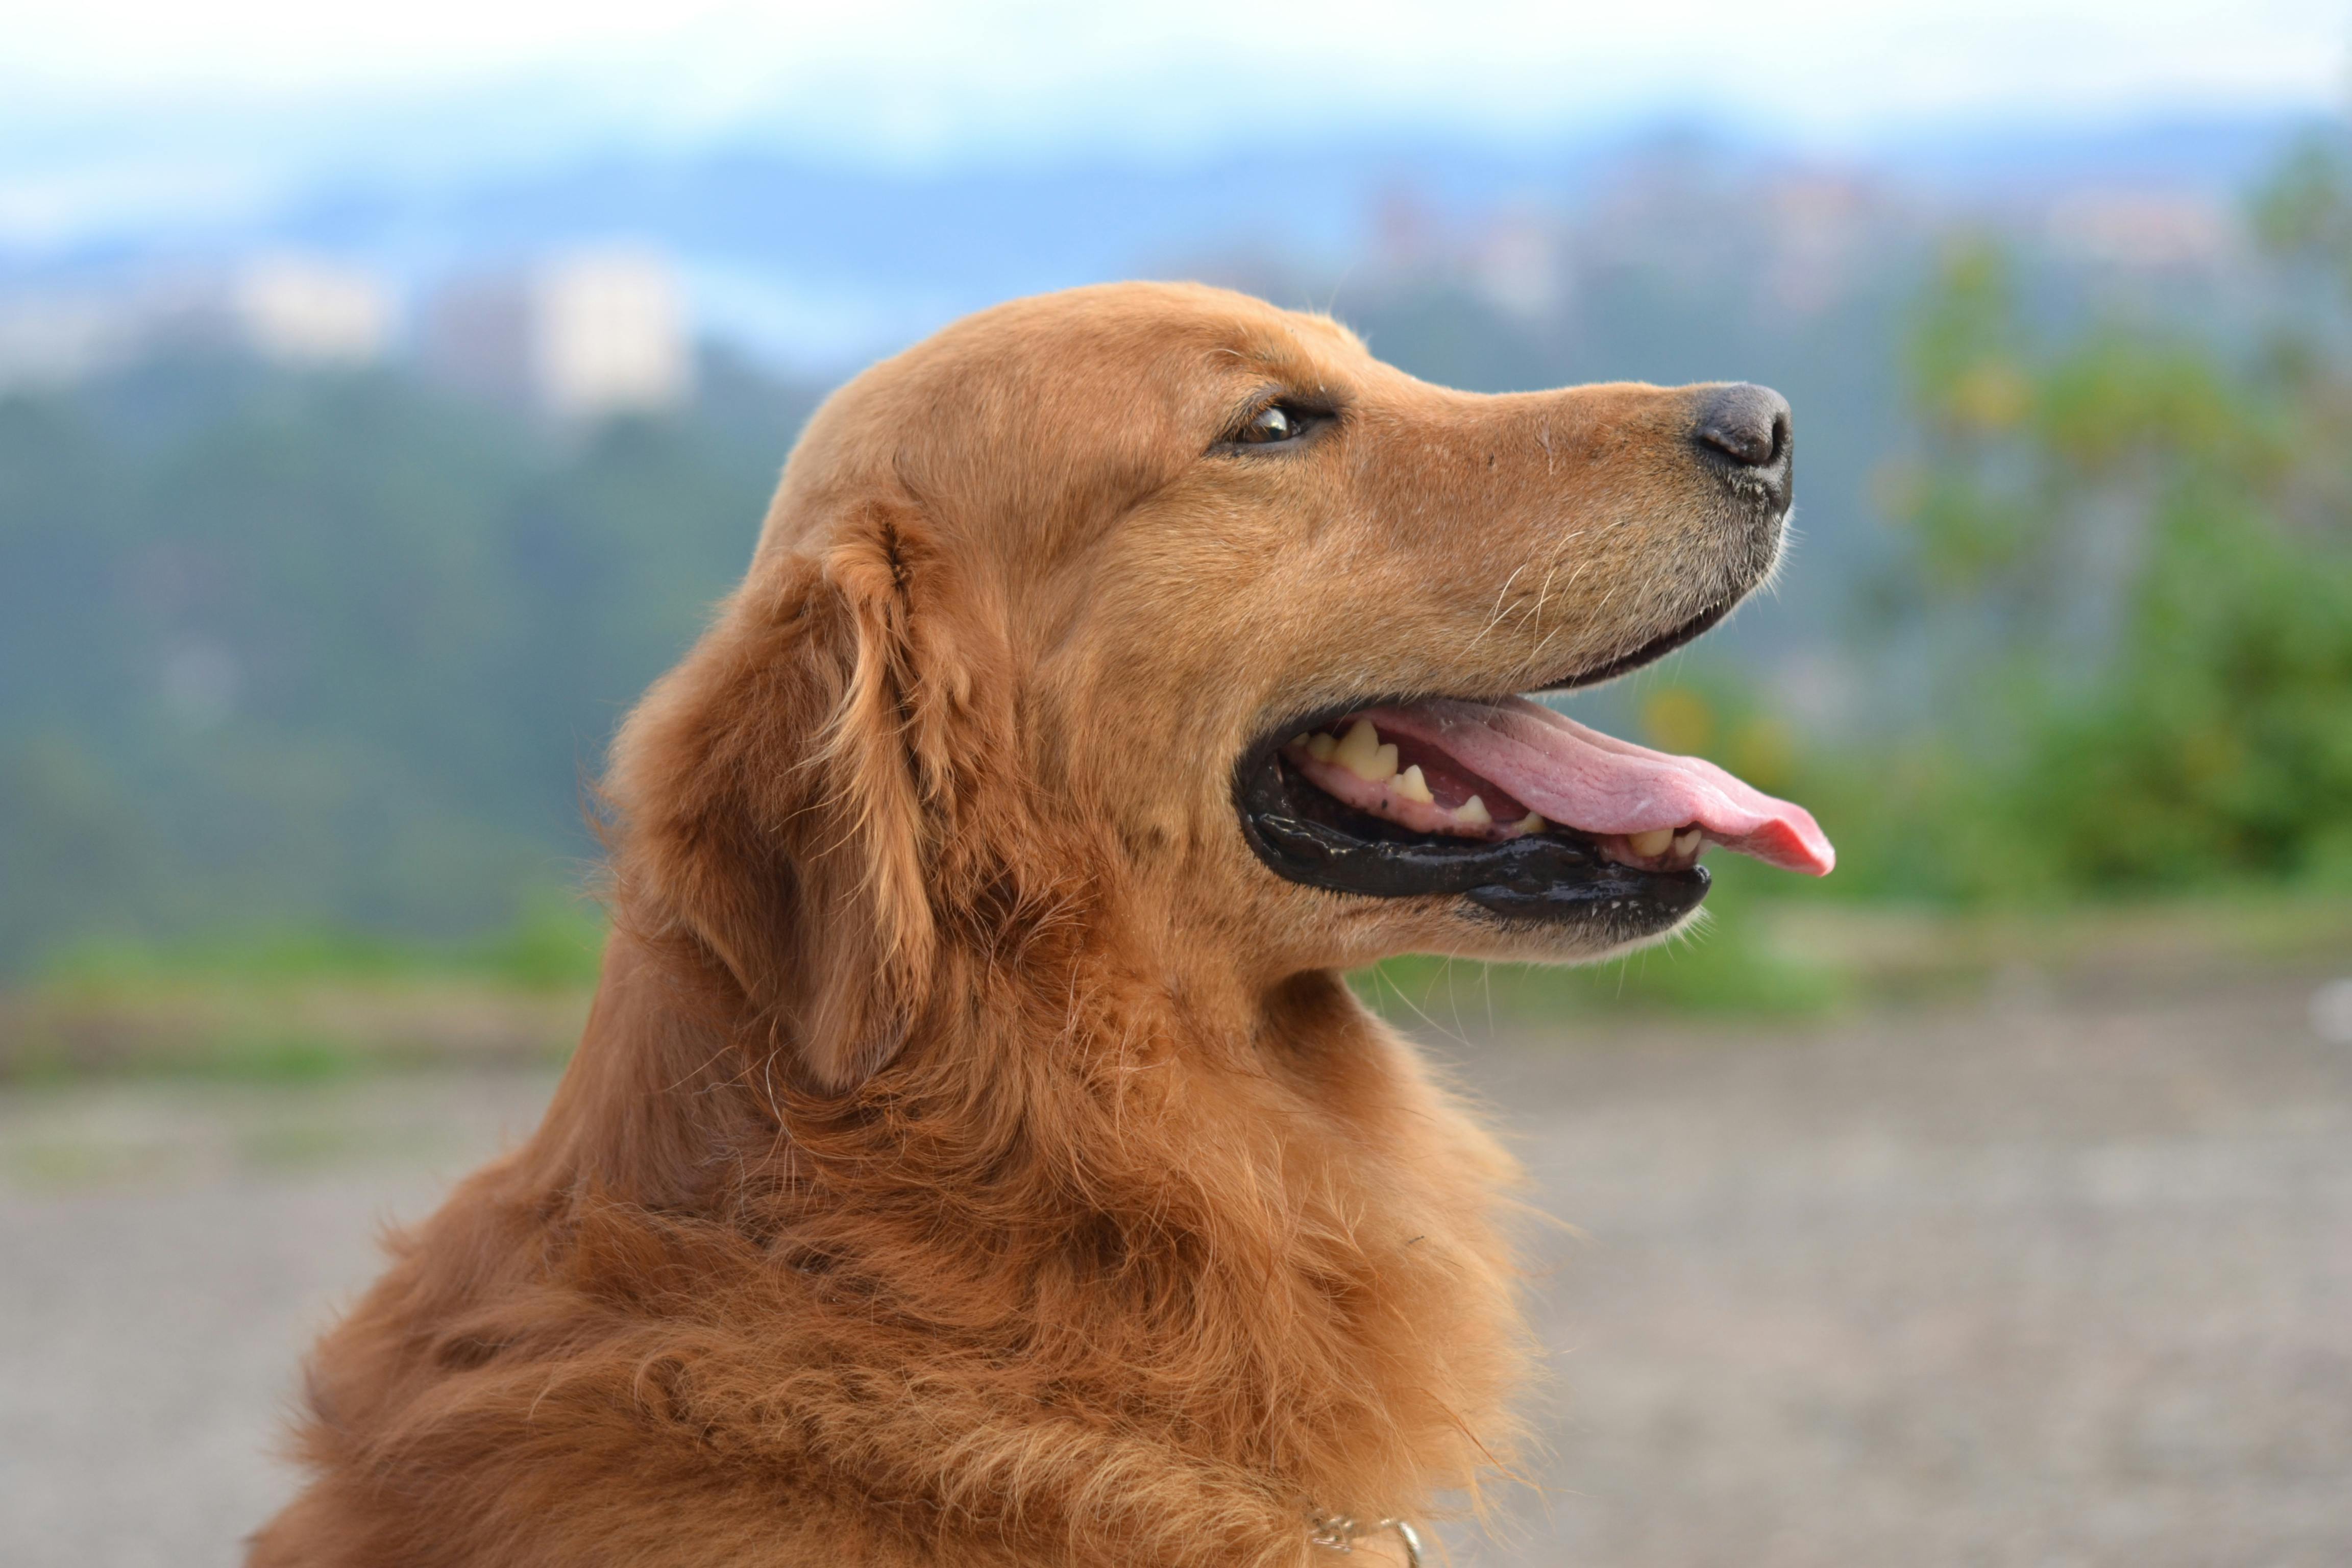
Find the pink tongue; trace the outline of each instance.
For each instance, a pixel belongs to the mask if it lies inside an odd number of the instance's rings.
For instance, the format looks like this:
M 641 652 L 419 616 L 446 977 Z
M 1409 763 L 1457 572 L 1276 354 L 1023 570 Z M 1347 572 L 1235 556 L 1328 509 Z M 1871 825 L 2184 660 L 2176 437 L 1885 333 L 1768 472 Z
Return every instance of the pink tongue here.
M 1437 748 L 1553 821 L 1595 835 L 1631 834 L 1697 823 L 1709 839 L 1776 866 L 1819 876 L 1832 869 L 1835 851 L 1808 811 L 1767 795 L 1707 761 L 1657 752 L 1595 731 L 1533 701 L 1517 698 L 1492 705 L 1440 699 L 1365 714 L 1383 734 L 1394 731 Z

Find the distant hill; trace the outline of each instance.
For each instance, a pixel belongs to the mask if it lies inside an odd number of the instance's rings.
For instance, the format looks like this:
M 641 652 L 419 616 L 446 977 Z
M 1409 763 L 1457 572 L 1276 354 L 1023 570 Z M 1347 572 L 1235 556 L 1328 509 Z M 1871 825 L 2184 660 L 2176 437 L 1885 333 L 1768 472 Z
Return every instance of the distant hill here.
M 1929 125 L 1833 153 L 1808 152 L 1727 125 L 1671 124 L 1508 145 L 1427 136 L 1319 138 L 1312 128 L 1284 128 L 1263 147 L 1182 161 L 1082 152 L 1055 162 L 978 162 L 926 172 L 845 166 L 752 137 L 681 149 L 549 153 L 494 174 L 323 177 L 291 199 L 199 226 L 134 227 L 41 262 L 44 272 L 133 265 L 142 258 L 239 254 L 268 246 L 316 248 L 375 265 L 412 288 L 486 260 L 625 237 L 657 247 L 680 261 L 709 330 L 779 361 L 832 374 L 907 342 L 944 321 L 996 300 L 1112 277 L 1191 275 L 1272 259 L 1322 296 L 1391 265 L 1401 210 L 1441 234 L 1471 235 L 1500 215 L 1542 213 L 1571 226 L 1626 220 L 1600 209 L 1630 184 L 1692 174 L 1734 185 L 1799 174 L 1859 183 L 1927 212 L 2008 214 L 2069 190 L 2125 189 L 2227 201 L 2270 162 L 2307 115 L 2238 115 L 2123 123 Z
M 590 844 L 581 798 L 616 717 L 685 647 L 747 561 L 777 468 L 813 397 L 720 377 L 716 395 L 687 418 L 615 423 L 582 439 L 514 424 L 388 374 L 296 377 L 225 361 L 153 363 L 68 396 L 0 396 L 0 971 L 79 941 L 324 928 L 446 935 L 503 926 L 533 895 L 574 879 Z

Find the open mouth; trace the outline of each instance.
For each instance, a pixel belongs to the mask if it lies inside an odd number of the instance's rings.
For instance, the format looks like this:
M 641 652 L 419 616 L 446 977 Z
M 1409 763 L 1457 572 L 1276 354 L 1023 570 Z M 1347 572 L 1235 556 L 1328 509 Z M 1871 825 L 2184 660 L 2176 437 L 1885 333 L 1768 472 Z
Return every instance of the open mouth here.
M 1245 756 L 1236 784 L 1241 819 L 1255 853 L 1280 876 L 1335 891 L 1378 897 L 1454 894 L 1501 918 L 1591 921 L 1627 939 L 1664 930 L 1700 903 L 1709 881 L 1699 858 L 1709 844 L 1814 876 L 1830 871 L 1835 851 L 1803 808 L 1765 795 L 1706 760 L 1660 753 L 1596 731 L 1520 696 L 1496 701 L 1444 698 L 1388 702 L 1322 716 L 1266 737 Z

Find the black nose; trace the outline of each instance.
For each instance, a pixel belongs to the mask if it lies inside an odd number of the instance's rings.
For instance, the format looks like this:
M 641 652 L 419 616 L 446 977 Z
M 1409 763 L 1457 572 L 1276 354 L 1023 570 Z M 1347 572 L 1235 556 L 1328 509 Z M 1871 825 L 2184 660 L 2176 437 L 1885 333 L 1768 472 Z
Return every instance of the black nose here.
M 1781 463 L 1788 458 L 1790 437 L 1790 408 L 1785 398 L 1770 389 L 1750 384 L 1733 384 L 1716 389 L 1700 403 L 1693 437 L 1705 450 L 1747 468 L 1766 468 Z

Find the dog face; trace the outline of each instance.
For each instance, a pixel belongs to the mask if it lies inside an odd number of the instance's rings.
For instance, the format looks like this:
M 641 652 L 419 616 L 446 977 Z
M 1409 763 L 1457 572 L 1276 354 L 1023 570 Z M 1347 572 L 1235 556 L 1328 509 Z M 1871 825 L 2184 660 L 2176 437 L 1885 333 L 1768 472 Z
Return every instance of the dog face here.
M 1829 852 L 1810 817 L 1693 760 L 1664 758 L 1572 725 L 1516 694 L 1582 686 L 1636 667 L 1707 629 L 1774 569 L 1790 493 L 1787 406 L 1759 387 L 1612 385 L 1488 397 L 1433 387 L 1380 363 L 1339 325 L 1201 287 L 1119 285 L 1024 300 L 975 316 L 858 378 L 820 411 L 791 461 L 748 583 L 711 637 L 623 739 L 618 793 L 633 816 L 648 804 L 682 858 L 661 876 L 704 892 L 681 912 L 738 973 L 774 967 L 772 921 L 790 948 L 847 942 L 867 952 L 856 986 L 910 985 L 955 932 L 1083 886 L 1097 918 L 1123 921 L 1158 952 L 1261 980 L 1409 951 L 1556 959 L 1592 957 L 1672 930 L 1704 897 L 1706 840 L 1820 872 Z M 651 767 L 654 753 L 714 755 L 728 802 Z M 873 1033 L 870 997 L 801 1025 Z

